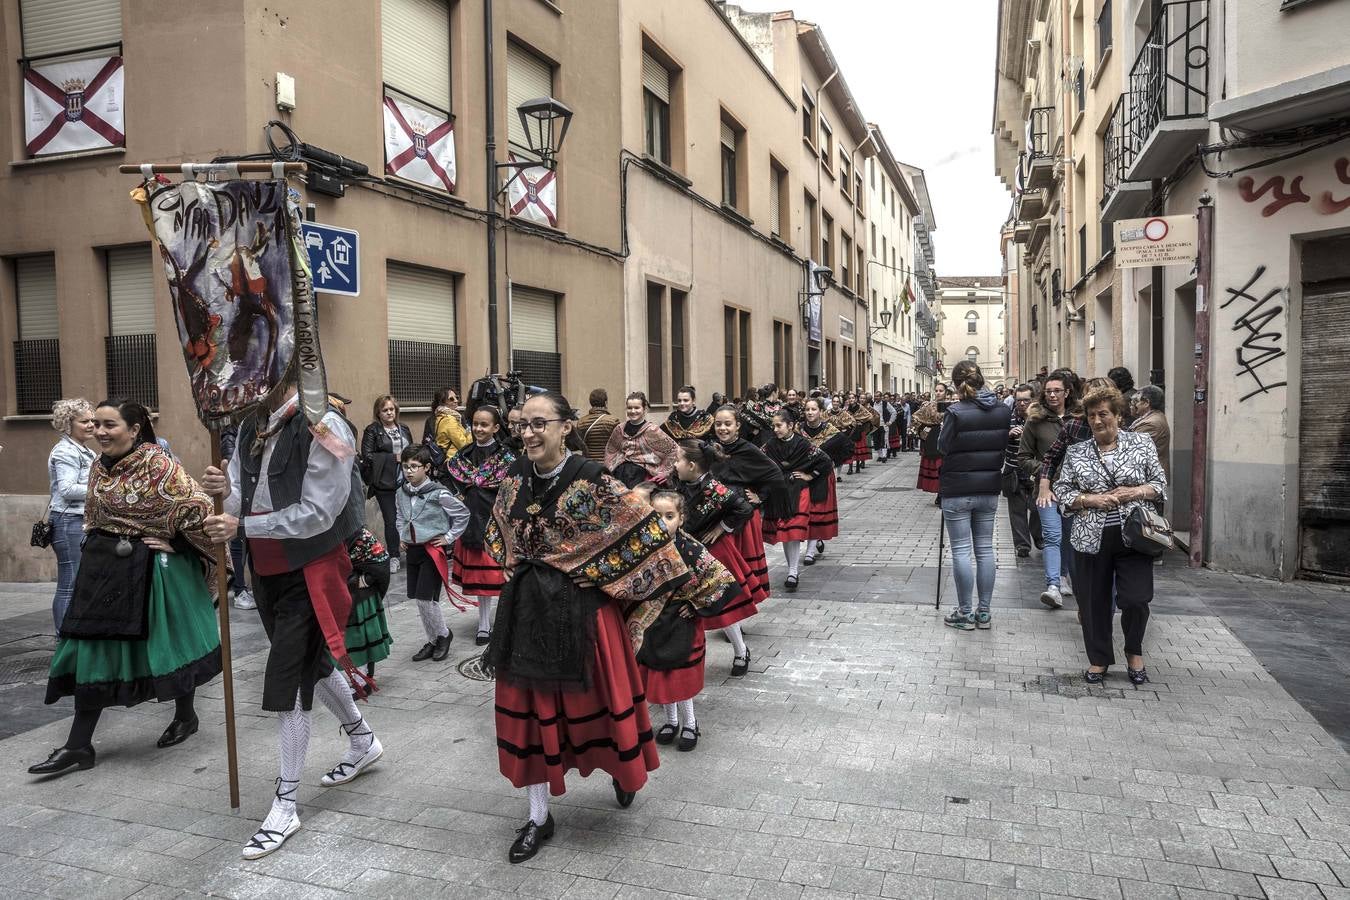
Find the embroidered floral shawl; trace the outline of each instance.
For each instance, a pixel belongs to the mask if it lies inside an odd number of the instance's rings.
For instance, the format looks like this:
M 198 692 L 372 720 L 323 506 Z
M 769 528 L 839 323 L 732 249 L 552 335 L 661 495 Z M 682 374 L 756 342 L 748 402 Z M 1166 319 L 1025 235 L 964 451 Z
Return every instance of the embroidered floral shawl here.
M 605 467 L 612 472 L 624 462 L 630 462 L 642 467 L 654 482 L 666 482 L 673 470 L 676 448 L 674 440 L 660 428 L 646 421 L 632 437 L 627 434 L 623 425 L 616 427 L 610 436 L 605 455 Z
M 86 529 L 98 529 L 119 535 L 153 537 L 168 541 L 181 536 L 209 565 L 215 561 L 214 547 L 203 527 L 204 519 L 213 513 L 213 501 L 170 453 L 153 443 L 142 443 L 109 467 L 105 457 L 99 457 L 92 466 L 85 515 Z

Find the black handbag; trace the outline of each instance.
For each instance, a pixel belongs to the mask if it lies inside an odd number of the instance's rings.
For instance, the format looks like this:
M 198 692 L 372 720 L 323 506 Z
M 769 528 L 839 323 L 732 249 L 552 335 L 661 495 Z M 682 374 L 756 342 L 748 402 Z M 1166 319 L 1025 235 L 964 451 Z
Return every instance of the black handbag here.
M 50 512 L 50 503 L 47 508 L 44 512 L 43 517 L 32 526 L 30 541 L 30 546 L 44 549 L 51 546 L 54 530 L 49 518 Z
M 1152 502 L 1141 502 L 1127 515 L 1122 523 L 1122 541 L 1127 548 L 1151 558 L 1157 558 L 1176 546 L 1171 523 L 1158 512 Z M 1114 475 L 1106 465 L 1098 447 L 1098 456 L 1111 488 L 1118 487 Z

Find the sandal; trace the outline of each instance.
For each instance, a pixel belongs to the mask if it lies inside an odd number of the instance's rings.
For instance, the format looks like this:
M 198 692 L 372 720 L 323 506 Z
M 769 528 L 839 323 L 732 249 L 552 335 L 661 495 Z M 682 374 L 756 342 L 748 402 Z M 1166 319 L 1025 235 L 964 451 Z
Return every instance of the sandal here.
M 661 727 L 656 733 L 655 738 L 656 743 L 662 745 L 668 745 L 674 742 L 678 729 L 676 725 L 666 724 Z

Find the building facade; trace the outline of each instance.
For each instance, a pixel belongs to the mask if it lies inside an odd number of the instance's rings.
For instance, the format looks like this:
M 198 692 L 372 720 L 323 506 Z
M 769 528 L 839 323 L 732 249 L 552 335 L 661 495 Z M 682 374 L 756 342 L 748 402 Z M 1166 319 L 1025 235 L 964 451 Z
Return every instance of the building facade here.
M 1005 319 L 1007 301 L 1002 276 L 942 277 L 938 280 L 939 307 L 938 317 L 944 355 L 944 367 L 948 372 L 958 361 L 967 360 L 978 363 L 987 385 L 991 388 L 1006 381 L 1008 377 Z
M 1091 376 L 1119 364 L 1164 389 L 1172 436 L 1169 514 L 1183 530 L 1192 519 L 1191 495 L 1204 498 L 1201 556 L 1216 567 L 1281 578 L 1350 576 L 1350 463 L 1344 453 L 1343 415 L 1326 412 L 1318 388 L 1350 378 L 1346 229 L 1350 224 L 1350 72 L 1339 37 L 1350 25 L 1350 8 L 1320 1 L 1249 3 L 1232 0 L 1006 0 L 1001 4 L 994 127 L 998 171 L 1015 198 L 1009 221 L 1020 284 L 1013 316 L 1019 376 L 1065 363 Z M 1115 225 L 1122 220 L 1194 215 L 1208 205 L 1213 223 L 1208 286 L 1192 264 L 1124 268 L 1116 263 Z M 1206 411 L 1208 453 L 1195 461 L 1192 436 L 1197 408 Z M 1208 364 L 1208 388 L 1195 382 L 1197 353 Z
M 872 358 L 872 391 L 902 393 L 919 390 L 922 373 L 918 370 L 919 314 L 917 276 L 914 263 L 914 222 L 923 212 L 909 179 L 896 161 L 879 127 L 872 124 L 872 134 L 878 148 L 878 154 L 868 161 L 867 187 L 872 218 L 868 239 L 869 306 L 872 314 L 869 329 Z

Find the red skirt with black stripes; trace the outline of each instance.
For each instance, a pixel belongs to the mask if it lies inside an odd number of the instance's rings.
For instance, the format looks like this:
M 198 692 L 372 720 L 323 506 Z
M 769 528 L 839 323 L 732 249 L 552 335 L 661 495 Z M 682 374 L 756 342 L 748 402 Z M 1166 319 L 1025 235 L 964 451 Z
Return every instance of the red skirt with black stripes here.
M 692 699 L 702 692 L 704 685 L 706 642 L 703 624 L 696 621 L 695 635 L 689 658 L 677 668 L 666 670 L 651 669 L 639 663 L 647 699 L 650 703 L 669 704 Z
M 888 440 L 888 448 L 891 450 L 900 450 L 902 445 L 901 430 L 902 425 L 897 424 L 890 429 Z
M 826 498 L 819 502 L 810 502 L 808 506 L 808 523 L 807 540 L 831 540 L 839 535 L 838 507 L 835 475 L 831 471 L 828 475 Z M 809 491 L 803 493 L 809 498 Z
M 872 449 L 866 435 L 857 439 L 855 446 L 853 456 L 849 462 L 867 462 L 872 460 Z
M 466 548 L 460 539 L 453 544 L 451 577 L 461 586 L 463 594 L 473 596 L 498 596 L 506 579 L 502 570 L 491 556 L 482 548 Z
M 498 679 L 495 694 L 495 722 L 500 772 L 517 788 L 547 782 L 553 795 L 562 795 L 566 791 L 565 774 L 575 768 L 583 777 L 598 769 L 615 778 L 624 791 L 637 791 L 647 782 L 647 773 L 660 766 L 641 677 L 625 625 L 615 605 L 607 603 L 597 611 L 595 650 L 590 688 L 583 692 L 541 691 L 518 687 Z
M 775 519 L 765 518 L 763 522 L 763 540 L 765 544 L 776 544 L 806 540 L 809 529 L 809 489 L 798 490 L 797 509 L 793 516 L 783 519 Z
M 921 454 L 917 485 L 918 490 L 938 494 L 940 486 L 940 474 L 942 463 L 942 457 L 931 457 Z
M 702 620 L 705 630 L 721 629 L 755 615 L 758 605 L 769 598 L 768 572 L 760 523 L 760 515 L 757 510 L 754 517 L 738 532 L 721 537 L 709 547 L 710 554 L 724 564 L 741 587 L 741 592 L 731 600 L 719 615 Z M 747 545 L 756 548 L 757 557 L 753 560 L 744 556 Z

